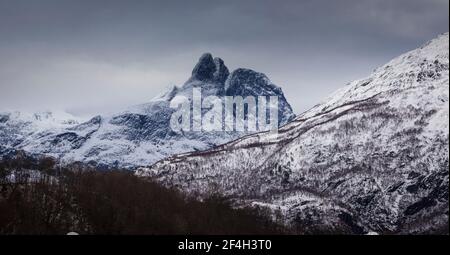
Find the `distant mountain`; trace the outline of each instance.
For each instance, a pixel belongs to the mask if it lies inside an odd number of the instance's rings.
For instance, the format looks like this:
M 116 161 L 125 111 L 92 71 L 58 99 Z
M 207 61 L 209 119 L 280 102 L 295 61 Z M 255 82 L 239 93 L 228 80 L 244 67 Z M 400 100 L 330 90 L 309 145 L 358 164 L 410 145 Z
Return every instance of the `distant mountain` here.
M 48 112 L 50 111 L 32 113 L 16 111 L 12 111 L 8 112 L 0 112 L 0 155 L 4 153 L 7 150 L 14 150 L 22 144 L 28 142 L 33 137 L 44 137 L 49 134 L 54 133 L 62 132 L 67 128 L 77 125 L 81 122 L 78 118 L 64 112 Z
M 324 102 L 297 117 L 279 130 L 278 137 L 272 133 L 261 133 L 250 135 L 207 151 L 182 154 L 162 160 L 150 167 L 139 169 L 136 174 L 143 177 L 150 176 L 169 186 L 174 186 L 192 195 L 204 197 L 216 192 L 232 199 L 236 202 L 265 207 L 280 213 L 291 226 L 296 226 L 304 231 L 323 232 L 343 231 L 358 234 L 370 232 L 389 233 L 448 233 L 449 193 L 449 37 L 447 32 L 417 49 L 400 56 L 374 71 L 369 77 L 352 82 L 335 93 Z
M 208 149 L 235 139 L 247 134 L 249 132 L 190 132 L 178 133 L 173 131 L 170 126 L 170 119 L 175 109 L 170 108 L 170 101 L 177 96 L 192 98 L 193 88 L 201 88 L 202 96 L 269 96 L 274 95 L 279 97 L 279 125 L 285 124 L 295 117 L 290 105 L 286 100 L 281 89 L 270 81 L 266 75 L 247 69 L 238 69 L 230 73 L 223 60 L 219 58 L 214 58 L 209 54 L 204 54 L 193 70 L 192 75 L 182 87 L 173 87 L 165 93 L 155 98 L 148 103 L 131 107 L 119 113 L 105 116 L 97 116 L 86 122 L 80 123 L 69 120 L 63 123 L 56 123 L 47 121 L 42 125 L 43 121 L 19 112 L 6 112 L 0 114 L 0 155 L 16 150 L 23 150 L 32 154 L 46 154 L 67 162 L 77 161 L 94 163 L 102 167 L 118 166 L 123 167 L 133 167 L 151 164 L 161 159 L 176 153 Z

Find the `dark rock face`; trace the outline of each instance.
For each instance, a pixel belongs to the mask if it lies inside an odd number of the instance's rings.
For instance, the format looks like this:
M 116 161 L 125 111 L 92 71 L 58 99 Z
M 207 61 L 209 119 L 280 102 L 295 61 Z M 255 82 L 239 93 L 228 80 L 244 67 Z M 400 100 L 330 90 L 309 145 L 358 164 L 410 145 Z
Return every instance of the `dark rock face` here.
M 67 145 L 65 144 L 70 144 L 70 149 L 77 149 L 81 147 L 86 140 L 86 139 L 87 138 L 79 136 L 77 133 L 69 132 L 68 133 L 64 133 L 56 135 L 56 137 L 50 142 L 52 147 L 59 147 Z
M 280 95 L 281 89 L 272 84 L 265 74 L 256 72 L 252 70 L 240 68 L 234 71 L 233 71 L 228 80 L 225 87 L 227 95 L 236 95 L 247 96 L 257 94 L 276 95 Z
M 194 68 L 192 72 L 192 79 L 205 82 L 211 81 L 213 80 L 214 74 L 216 71 L 216 65 L 211 54 L 210 53 L 206 53 L 200 57 L 199 61 Z
M 259 95 L 270 96 L 278 96 L 279 103 L 278 105 L 279 109 L 278 112 L 279 120 L 279 124 L 286 123 L 293 119 L 294 115 L 285 113 L 293 112 L 291 107 L 288 103 L 280 87 L 277 86 L 272 83 L 265 74 L 253 71 L 249 69 L 239 68 L 231 73 L 225 85 L 225 94 L 228 96 L 242 96 L 242 97 Z
M 216 67 L 215 71 L 213 75 L 213 80 L 215 83 L 224 84 L 227 79 L 229 75 L 229 71 L 227 67 L 225 65 L 223 60 L 219 58 L 214 58 L 214 62 Z
M 188 82 L 197 80 L 197 81 L 221 84 L 223 85 L 227 79 L 229 75 L 229 70 L 225 65 L 223 60 L 219 58 L 213 58 L 210 53 L 205 53 L 200 57 L 199 61 L 194 68 L 192 72 L 192 77 Z
M 79 131 L 91 128 L 97 128 L 101 125 L 102 117 L 100 116 L 95 116 L 88 121 L 72 127 L 68 128 L 68 130 Z
M 0 123 L 4 123 L 8 121 L 9 119 L 9 114 L 0 114 Z

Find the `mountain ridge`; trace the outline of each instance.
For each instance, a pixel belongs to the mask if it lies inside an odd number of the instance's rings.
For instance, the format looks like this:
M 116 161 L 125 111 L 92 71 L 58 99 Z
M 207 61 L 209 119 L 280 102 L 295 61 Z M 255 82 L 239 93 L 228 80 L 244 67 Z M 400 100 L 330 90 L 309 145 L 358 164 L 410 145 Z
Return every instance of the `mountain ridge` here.
M 206 151 L 177 155 L 164 159 L 149 167 L 142 167 L 135 173 L 139 176 L 152 178 L 197 197 L 206 197 L 216 192 L 233 200 L 237 203 L 264 207 L 283 217 L 288 224 L 310 232 L 341 230 L 359 234 L 368 232 L 391 233 L 437 233 L 448 225 L 448 141 L 449 65 L 448 32 L 414 50 L 409 51 L 378 68 L 368 77 L 351 83 L 336 92 L 324 102 L 301 114 L 279 129 L 278 135 L 267 133 L 252 134 Z
M 171 116 L 175 111 L 169 104 L 177 95 L 192 99 L 193 88 L 201 88 L 202 96 L 235 96 L 238 91 L 226 90 L 225 85 L 229 77 L 246 80 L 246 84 L 240 84 L 238 80 L 233 82 L 235 89 L 244 86 L 241 90 L 246 92 L 245 96 L 263 96 L 276 95 L 280 97 L 279 104 L 279 125 L 285 124 L 295 116 L 281 89 L 270 81 L 265 75 L 249 69 L 245 72 L 237 74 L 229 72 L 222 59 L 212 57 L 211 53 L 205 53 L 200 58 L 193 70 L 190 78 L 181 87 L 175 86 L 146 103 L 129 107 L 119 113 L 96 116 L 85 122 L 73 122 L 69 125 L 56 128 L 50 123 L 47 128 L 37 129 L 32 121 L 28 119 L 18 119 L 14 122 L 9 120 L 10 113 L 4 113 L 0 119 L 0 140 L 4 141 L 0 152 L 8 153 L 12 150 L 23 150 L 32 154 L 53 156 L 63 163 L 77 161 L 94 164 L 102 168 L 115 167 L 133 168 L 138 166 L 147 165 L 175 153 L 207 149 L 212 147 L 238 138 L 251 132 L 217 132 L 199 133 L 191 132 L 180 134 L 173 131 L 169 125 Z M 256 77 L 265 77 L 262 80 Z

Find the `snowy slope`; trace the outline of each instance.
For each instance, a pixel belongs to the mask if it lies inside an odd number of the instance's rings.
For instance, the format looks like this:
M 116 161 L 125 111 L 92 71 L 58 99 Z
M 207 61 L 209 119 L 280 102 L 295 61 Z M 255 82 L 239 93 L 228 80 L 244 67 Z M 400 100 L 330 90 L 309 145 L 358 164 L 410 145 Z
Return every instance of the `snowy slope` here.
M 36 112 L 35 113 L 15 111 L 10 111 L 6 112 L 0 112 L 0 156 L 3 150 L 9 149 L 13 149 L 21 143 L 29 140 L 32 136 L 37 137 L 44 137 L 48 135 L 60 132 L 67 128 L 74 126 L 82 122 L 82 120 L 67 113 L 54 111 Z
M 254 134 L 206 151 L 177 155 L 158 162 L 152 166 L 139 169 L 136 174 L 144 177 L 150 176 L 170 186 L 175 186 L 188 193 L 202 197 L 217 192 L 241 203 L 263 206 L 280 213 L 291 226 L 295 226 L 304 231 L 325 231 L 344 230 L 353 233 L 379 232 L 384 233 L 417 233 L 438 232 L 448 227 L 448 201 L 449 81 L 449 36 L 447 32 L 417 49 L 400 56 L 374 71 L 369 77 L 350 83 L 323 102 L 297 117 L 293 121 L 281 128 L 278 135 L 267 133 Z
M 194 68 L 191 77 L 183 86 L 173 88 L 145 104 L 134 106 L 116 114 L 95 117 L 88 121 L 77 125 L 63 125 L 48 122 L 45 126 L 42 121 L 28 119 L 17 122 L 9 112 L 0 116 L 0 139 L 4 151 L 20 149 L 33 154 L 44 154 L 56 157 L 64 162 L 80 161 L 85 162 L 90 162 L 106 167 L 116 166 L 125 167 L 133 167 L 151 164 L 165 157 L 178 153 L 206 149 L 238 138 L 247 134 L 240 132 L 227 132 L 205 133 L 193 132 L 177 133 L 173 132 L 170 126 L 170 119 L 174 109 L 170 108 L 170 101 L 176 96 L 185 96 L 191 99 L 193 88 L 201 88 L 203 97 L 211 95 L 221 96 L 230 95 L 256 96 L 263 95 L 279 95 L 279 124 L 282 125 L 293 119 L 294 115 L 280 88 L 272 83 L 264 74 L 247 69 L 238 69 L 230 73 L 221 58 L 214 58 L 209 54 L 204 54 Z

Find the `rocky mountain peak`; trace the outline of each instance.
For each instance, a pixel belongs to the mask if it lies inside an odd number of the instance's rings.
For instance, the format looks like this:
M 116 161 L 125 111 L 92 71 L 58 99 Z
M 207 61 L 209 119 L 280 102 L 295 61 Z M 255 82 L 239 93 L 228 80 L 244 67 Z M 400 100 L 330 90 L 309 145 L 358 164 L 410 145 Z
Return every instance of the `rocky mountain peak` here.
M 230 74 L 228 69 L 225 65 L 223 60 L 220 58 L 216 58 L 218 57 L 214 58 L 214 62 L 216 67 L 216 69 L 213 75 L 214 81 L 221 84 L 224 84 Z
M 203 82 L 211 82 L 216 83 L 223 84 L 227 78 L 229 74 L 228 68 L 225 65 L 223 60 L 219 58 L 215 58 L 209 53 L 204 53 L 200 58 L 198 62 L 194 68 L 192 72 L 192 76 L 190 80 L 197 80 Z

